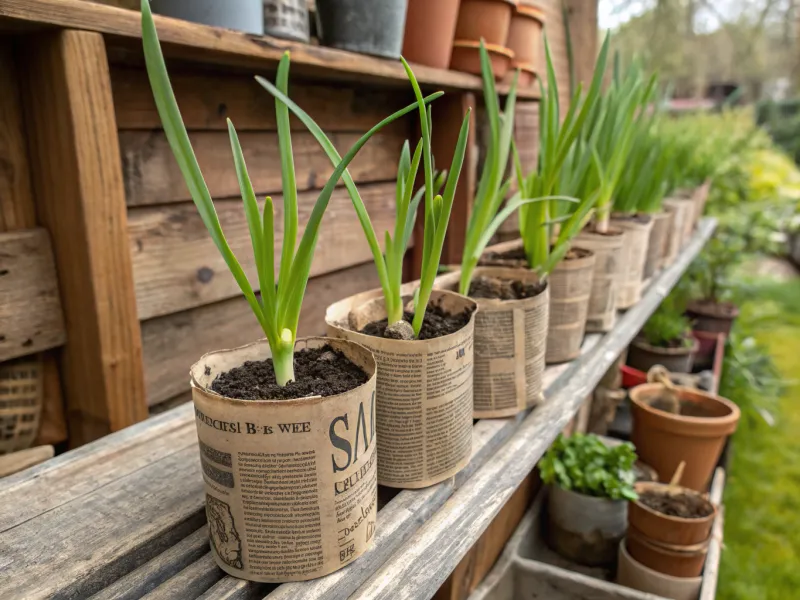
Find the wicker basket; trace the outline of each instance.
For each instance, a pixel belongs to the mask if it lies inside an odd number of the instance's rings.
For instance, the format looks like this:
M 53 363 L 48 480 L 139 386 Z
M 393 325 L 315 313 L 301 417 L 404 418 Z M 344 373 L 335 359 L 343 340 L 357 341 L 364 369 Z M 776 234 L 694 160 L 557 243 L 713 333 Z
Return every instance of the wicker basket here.
M 26 357 L 0 364 L 0 455 L 29 448 L 37 435 L 42 405 L 43 390 L 41 361 L 37 358 Z

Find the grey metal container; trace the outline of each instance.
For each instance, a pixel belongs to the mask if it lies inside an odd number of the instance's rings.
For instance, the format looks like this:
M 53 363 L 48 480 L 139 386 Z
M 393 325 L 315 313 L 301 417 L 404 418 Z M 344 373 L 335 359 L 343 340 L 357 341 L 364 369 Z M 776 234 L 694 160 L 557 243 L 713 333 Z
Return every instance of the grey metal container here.
M 356 52 L 394 59 L 399 58 L 402 48 L 407 5 L 407 0 L 316 0 L 317 32 L 323 45 Z
M 152 12 L 171 17 L 178 18 L 203 24 L 237 30 L 252 34 L 263 35 L 264 31 L 264 0 L 152 0 Z
M 309 12 L 306 0 L 263 0 L 264 8 L 264 33 L 275 37 L 304 42 L 309 42 Z

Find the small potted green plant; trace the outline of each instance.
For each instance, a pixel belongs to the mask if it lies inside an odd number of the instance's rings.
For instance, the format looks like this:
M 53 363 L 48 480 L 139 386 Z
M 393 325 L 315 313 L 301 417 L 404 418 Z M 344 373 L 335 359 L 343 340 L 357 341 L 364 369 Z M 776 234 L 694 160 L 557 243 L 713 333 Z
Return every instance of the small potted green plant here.
M 575 434 L 569 437 L 559 436 L 539 463 L 542 480 L 549 486 L 548 495 L 546 534 L 548 545 L 561 555 L 577 563 L 589 566 L 607 566 L 613 564 L 621 541 L 627 529 L 628 502 L 638 498 L 634 488 L 636 478 L 634 467 L 637 457 L 634 446 L 628 442 L 612 446 L 606 444 L 596 435 Z
M 666 299 L 647 321 L 640 334 L 630 345 L 627 362 L 629 366 L 646 373 L 655 365 L 663 365 L 669 372 L 680 373 L 691 373 L 693 364 L 693 358 L 699 344 L 692 334 L 691 322 L 678 307 L 676 297 L 672 295 Z
M 703 251 L 693 264 L 690 273 L 690 278 L 695 288 L 695 297 L 687 305 L 686 314 L 692 321 L 695 330 L 729 335 L 734 322 L 739 314 L 738 306 L 724 299 L 729 294 L 728 283 L 731 270 L 737 264 L 744 249 L 741 243 L 732 236 L 724 236 L 716 235 L 706 246 Z

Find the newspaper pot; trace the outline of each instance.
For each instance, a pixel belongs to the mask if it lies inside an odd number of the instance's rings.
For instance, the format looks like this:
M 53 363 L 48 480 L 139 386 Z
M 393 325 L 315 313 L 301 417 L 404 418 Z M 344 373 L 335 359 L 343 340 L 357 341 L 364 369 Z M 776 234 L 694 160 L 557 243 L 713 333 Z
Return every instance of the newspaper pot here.
M 650 234 L 643 275 L 644 280 L 650 279 L 661 267 L 664 261 L 664 256 L 666 252 L 665 248 L 671 228 L 672 213 L 666 212 L 660 212 L 652 215 L 653 219 L 653 225 L 651 229 Z
M 151 0 L 152 8 L 154 13 L 212 26 L 233 29 L 262 36 L 264 32 L 264 0 L 230 0 L 226 2 L 220 2 L 216 0 Z
M 264 6 L 264 30 L 265 34 L 280 38 L 304 42 L 309 42 L 309 14 L 307 0 L 263 0 Z
M 545 287 L 537 296 L 516 300 L 473 298 L 478 306 L 474 329 L 473 418 L 501 418 L 510 417 L 543 401 L 543 374 L 545 366 L 545 345 L 549 306 L 549 288 Z M 536 273 L 526 268 L 476 267 L 474 277 L 486 277 L 537 285 L 541 279 Z M 440 289 L 457 289 L 461 272 L 455 271 L 436 278 L 436 287 Z
M 593 284 L 593 276 L 595 265 L 595 255 L 591 250 L 573 247 L 569 252 L 574 258 L 566 258 L 560 261 L 549 276 L 550 298 L 549 321 L 546 348 L 546 364 L 569 361 L 579 356 L 584 336 L 589 305 Z
M 630 556 L 641 564 L 660 573 L 675 577 L 686 578 L 696 577 L 701 575 L 708 550 L 709 540 L 696 544 L 682 546 L 655 542 L 644 535 L 633 527 L 628 527 L 626 539 L 626 546 Z
M 693 327 L 695 330 L 716 333 L 722 333 L 729 335 L 734 322 L 739 315 L 739 310 L 737 306 L 731 303 L 725 302 L 717 302 L 706 300 L 696 300 L 688 303 L 686 313 L 689 318 L 693 321 Z
M 590 249 L 595 255 L 595 265 L 586 324 L 586 332 L 606 332 L 612 329 L 616 320 L 616 295 L 622 272 L 622 259 L 625 234 L 624 230 L 611 228 L 604 234 L 590 228 L 586 228 L 576 236 L 575 241 L 580 247 Z
M 681 249 L 688 242 L 692 235 L 697 219 L 697 206 L 690 192 L 684 192 L 678 191 L 676 195 L 668 199 L 664 200 L 664 206 L 668 204 L 681 206 L 684 213 L 684 218 L 682 224 L 682 230 L 680 233 L 680 245 Z
M 518 4 L 512 16 L 506 46 L 515 53 L 515 60 L 519 63 L 533 66 L 539 64 L 542 44 L 542 31 L 544 23 L 544 14 L 542 10 L 532 6 Z
M 664 393 L 665 387 L 661 384 L 644 384 L 630 390 L 632 425 L 631 439 L 641 460 L 650 465 L 659 473 L 662 483 L 673 473 L 681 462 L 687 462 L 681 482 L 684 487 L 705 492 L 726 440 L 735 430 L 740 417 L 740 410 L 735 404 L 725 398 L 689 388 L 678 388 L 681 402 L 681 414 L 677 415 L 654 408 L 651 404 Z
M 693 357 L 699 346 L 699 342 L 692 336 L 690 340 L 692 345 L 673 348 L 652 346 L 643 337 L 638 337 L 631 344 L 628 352 L 627 365 L 646 373 L 655 365 L 662 365 L 669 371 L 675 373 L 692 373 Z
M 369 350 L 349 341 L 321 338 L 298 339 L 294 349 L 316 348 L 329 344 L 367 372 L 368 382 L 354 389 L 338 395 L 287 400 L 241 400 L 222 396 L 209 389 L 219 374 L 250 361 L 270 358 L 269 344 L 263 340 L 243 347 L 206 354 L 191 369 L 191 382 L 206 494 L 206 508 L 212 552 L 219 567 L 231 575 L 248 580 L 266 582 L 300 581 L 324 576 L 352 562 L 367 550 L 374 535 L 377 509 L 377 455 L 375 439 L 375 404 L 376 364 Z
M 506 46 L 512 17 L 517 4 L 517 0 L 461 0 L 454 39 L 478 42 L 482 39 L 489 45 Z
M 588 566 L 608 566 L 614 563 L 618 547 L 626 532 L 628 504 L 627 500 L 615 500 L 585 495 L 563 489 L 557 485 L 549 485 L 547 521 L 547 543 L 557 553 L 577 563 Z
M 642 564 L 631 557 L 626 547 L 626 542 L 622 541 L 619 548 L 617 576 L 617 583 L 636 590 L 666 598 L 671 598 L 675 600 L 697 600 L 703 581 L 703 577 L 681 578 L 660 573 Z
M 687 546 L 704 542 L 709 538 L 717 510 L 705 495 L 691 489 L 654 482 L 641 482 L 634 485 L 640 497 L 648 492 L 654 492 L 671 496 L 679 496 L 684 495 L 694 497 L 696 503 L 705 505 L 711 511 L 706 517 L 686 518 L 666 514 L 649 507 L 640 500 L 630 502 L 628 510 L 628 524 L 642 535 L 656 543 Z
M 453 44 L 450 69 L 481 75 L 480 49 L 480 42 L 456 39 Z M 509 71 L 514 55 L 512 51 L 504 47 L 497 45 L 486 44 L 493 72 L 495 79 L 502 79 Z
M 694 191 L 692 198 L 695 204 L 694 216 L 695 220 L 695 224 L 703 215 L 705 211 L 705 207 L 710 194 L 711 184 L 711 179 L 707 179 L 703 184 Z
M 317 31 L 320 35 L 320 41 L 324 45 L 345 50 L 395 59 L 399 58 L 402 49 L 407 5 L 407 0 L 316 0 Z
M 617 309 L 627 309 L 637 303 L 641 298 L 643 284 L 645 263 L 647 255 L 650 233 L 653 226 L 653 219 L 648 215 L 619 216 L 615 215 L 611 218 L 611 223 L 614 227 L 625 231 L 621 260 L 622 264 L 621 281 L 617 290 Z
M 3 434 L 0 438 L 0 455 L 30 448 L 38 433 L 44 395 L 43 384 L 43 368 L 39 356 L 33 355 L 0 363 L 0 429 Z
M 440 0 L 434 3 L 427 0 L 408 0 L 402 54 L 410 62 L 447 70 L 450 63 L 457 18 L 458 18 L 460 0 Z
M 685 200 L 679 199 L 664 199 L 662 208 L 673 216 L 671 229 L 666 242 L 666 249 L 665 266 L 669 266 L 674 262 L 684 245 L 684 238 L 686 226 L 686 222 L 690 217 L 691 204 Z
M 416 489 L 429 486 L 450 478 L 468 464 L 471 455 L 473 394 L 473 333 L 477 306 L 474 301 L 450 291 L 433 290 L 429 306 L 439 306 L 448 315 L 468 311 L 472 314 L 466 326 L 454 333 L 429 340 L 395 340 L 363 334 L 359 331 L 369 323 L 386 317 L 381 290 L 373 290 L 343 300 L 328 307 L 326 314 L 329 335 L 355 341 L 371 350 L 378 364 L 376 429 L 380 461 L 377 482 L 388 487 Z M 404 303 L 411 299 L 411 287 L 405 289 Z

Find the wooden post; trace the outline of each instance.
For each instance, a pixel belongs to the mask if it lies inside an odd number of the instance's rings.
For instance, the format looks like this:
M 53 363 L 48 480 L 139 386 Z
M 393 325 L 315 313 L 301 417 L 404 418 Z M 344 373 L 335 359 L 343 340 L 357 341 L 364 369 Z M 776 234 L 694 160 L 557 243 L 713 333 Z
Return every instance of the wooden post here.
M 19 81 L 12 47 L 4 43 L 0 48 L 0 78 L 4 83 L 0 88 L 0 159 L 5 166 L 0 175 L 0 233 L 35 228 L 37 223 L 31 183 L 31 179 L 20 98 Z M 67 440 L 67 430 L 58 370 L 58 349 L 40 353 L 43 376 L 42 414 L 40 420 L 39 432 L 36 439 L 36 444 L 57 444 Z
M 49 230 L 53 242 L 67 333 L 61 372 L 66 397 L 71 446 L 80 445 L 147 418 L 142 361 L 141 335 L 137 314 L 127 230 L 127 220 L 120 155 L 105 44 L 100 33 L 66 30 L 54 33 L 27 36 L 19 54 L 24 59 L 24 99 L 37 213 L 41 223 Z
M 594 0 L 565 0 L 568 15 L 575 67 L 576 83 L 583 83 L 585 88 L 591 81 L 598 50 L 598 2 Z
M 475 95 L 471 92 L 446 94 L 433 104 L 432 152 L 434 156 L 436 169 L 449 169 L 465 113 L 468 108 L 473 108 L 470 120 L 470 132 L 460 178 L 456 191 L 446 239 L 442 252 L 441 265 L 457 264 L 461 261 L 468 221 L 475 192 L 477 161 L 477 149 L 475 143 Z M 415 229 L 415 242 L 412 254 L 412 279 L 419 279 L 422 259 L 423 208 L 421 205 Z

